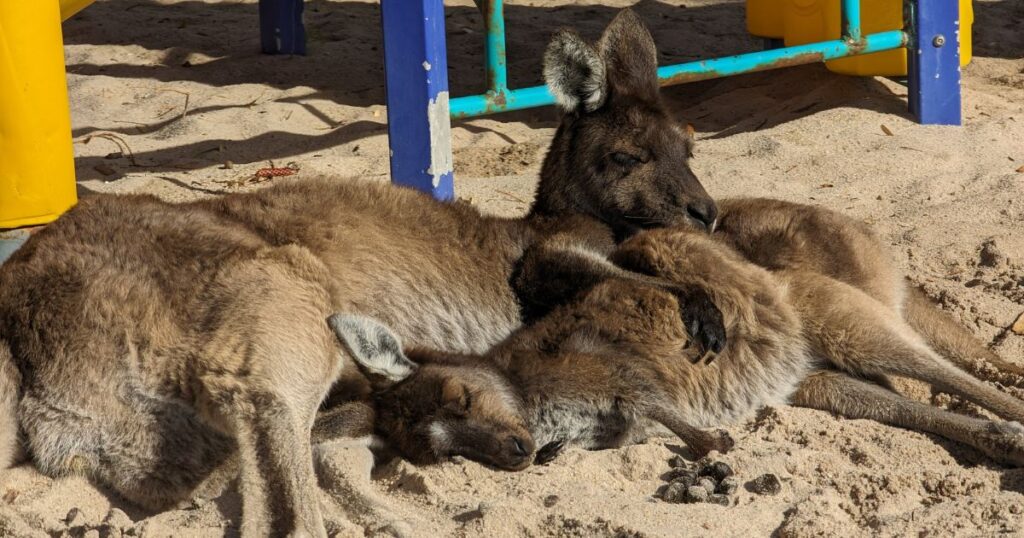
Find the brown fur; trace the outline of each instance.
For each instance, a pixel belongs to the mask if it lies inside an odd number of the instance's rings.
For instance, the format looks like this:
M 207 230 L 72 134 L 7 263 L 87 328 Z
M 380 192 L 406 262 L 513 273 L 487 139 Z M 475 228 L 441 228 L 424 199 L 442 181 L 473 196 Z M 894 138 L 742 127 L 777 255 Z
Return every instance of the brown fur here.
M 509 435 L 524 436 L 518 424 L 524 420 L 534 447 L 555 442 L 592 448 L 616 447 L 666 429 L 680 437 L 699 456 L 711 450 L 727 450 L 733 443 L 724 432 L 703 430 L 747 416 L 764 403 L 782 403 L 808 368 L 797 312 L 785 302 L 785 288 L 777 286 L 772 275 L 699 233 L 692 238 L 715 246 L 705 252 L 695 246 L 671 268 L 652 272 L 669 283 L 704 287 L 721 310 L 730 341 L 712 366 L 700 363 L 704 353 L 691 343 L 682 313 L 686 301 L 668 288 L 615 277 L 601 281 L 481 356 L 463 356 L 412 349 L 402 356 L 397 338 L 382 325 L 364 317 L 334 316 L 331 322 L 343 342 L 357 341 L 364 332 L 393 341 L 355 359 L 366 368 L 395 363 L 403 373 L 380 385 L 377 395 L 378 431 L 401 452 L 417 462 L 429 462 L 458 453 L 502 468 L 517 469 L 528 463 L 528 458 L 511 456 L 499 440 Z M 479 377 L 483 371 L 498 378 L 487 387 L 474 386 L 472 404 L 459 415 L 444 414 L 443 393 L 434 387 Z M 646 253 L 642 234 L 628 241 L 616 253 L 621 264 Z M 710 275 L 692 269 L 711 265 L 717 269 Z M 660 252 L 675 252 L 673 243 Z M 471 424 L 473 435 L 463 433 Z
M 460 362 L 468 369 L 492 368 L 501 374 L 522 405 L 504 407 L 505 422 L 524 417 L 537 444 L 565 441 L 591 447 L 612 446 L 634 437 L 630 420 L 638 416 L 655 419 L 701 450 L 701 433 L 693 427 L 723 424 L 764 404 L 786 401 L 934 433 L 971 445 L 999 462 L 1024 466 L 1024 403 L 981 382 L 938 355 L 901 316 L 905 290 L 869 229 L 833 212 L 768 200 L 739 200 L 723 202 L 723 226 L 716 238 L 681 230 L 654 230 L 636 236 L 618 247 L 610 258 L 616 265 L 677 284 L 705 289 L 721 311 L 730 339 L 713 366 L 695 367 L 683 358 L 697 358 L 680 344 L 687 339 L 674 296 L 664 288 L 614 278 L 598 283 L 584 282 L 582 296 L 563 292 L 561 297 L 576 297 L 517 333 L 482 357 L 443 359 Z M 1002 422 L 966 417 L 912 401 L 868 380 L 896 374 L 931 383 L 941 390 L 958 394 L 1012 421 Z M 423 364 L 377 397 L 396 410 L 395 401 L 415 392 L 420 376 L 427 372 L 437 384 L 464 375 L 447 364 L 443 373 L 432 369 L 438 357 L 411 351 L 409 357 Z M 381 427 L 382 434 L 399 440 L 435 417 L 388 412 L 392 415 Z M 449 453 L 482 453 L 485 443 L 472 439 L 473 446 L 447 446 Z M 487 454 L 482 460 L 500 466 L 505 454 Z M 652 409 L 670 409 L 676 420 L 651 413 Z M 491 420 L 492 436 L 504 435 L 499 421 Z M 420 454 L 419 459 L 445 457 L 446 453 Z M 475 419 L 471 408 L 464 421 Z M 769 272 L 746 257 L 774 270 Z M 746 250 L 742 256 L 730 244 Z
M 816 353 L 827 358 L 833 366 L 856 377 L 833 372 L 812 375 L 794 397 L 794 403 L 828 410 L 854 418 L 870 418 L 891 424 L 932 432 L 973 446 L 997 460 L 1017 465 L 1024 464 L 1020 422 L 1024 420 L 1024 403 L 982 382 L 989 381 L 1019 387 L 1023 368 L 994 354 L 916 290 L 909 290 L 886 253 L 886 249 L 866 225 L 832 211 L 793 203 L 760 199 L 722 200 L 718 236 L 756 263 L 795 278 L 817 282 L 827 293 L 803 294 L 804 316 L 819 328 L 832 326 L 816 344 Z M 970 418 L 911 401 L 887 389 L 859 378 L 878 379 L 888 374 L 910 377 L 932 384 L 936 389 L 960 395 L 1013 422 L 1002 423 Z
M 630 95 L 624 88 L 656 87 L 653 75 L 616 63 L 605 68 L 607 93 L 598 108 L 569 111 L 547 157 L 535 207 L 525 219 L 493 219 L 462 203 L 441 204 L 419 193 L 382 185 L 317 179 L 279 185 L 260 191 L 187 204 L 169 204 L 147 196 L 93 196 L 31 239 L 0 270 L 0 465 L 12 462 L 21 437 L 36 465 L 47 475 L 86 474 L 145 507 L 159 509 L 183 498 L 237 447 L 240 454 L 244 507 L 243 534 L 323 534 L 308 439 L 315 411 L 344 367 L 345 355 L 323 321 L 331 311 L 360 312 L 383 319 L 409 342 L 459 352 L 484 351 L 519 326 L 519 305 L 508 283 L 525 249 L 551 235 L 578 230 L 580 241 L 608 250 L 614 236 L 661 223 L 690 222 L 705 228 L 714 220 L 714 204 L 686 166 L 686 137 L 673 124 L 656 94 Z M 628 12 L 609 25 L 598 62 L 608 55 L 655 60 L 649 35 L 636 16 Z M 615 161 L 606 151 L 621 144 L 660 156 L 636 163 Z M 335 402 L 362 395 L 359 379 L 349 374 Z M 342 415 L 318 430 L 318 437 L 356 422 Z M 553 54 L 554 70 L 563 56 Z

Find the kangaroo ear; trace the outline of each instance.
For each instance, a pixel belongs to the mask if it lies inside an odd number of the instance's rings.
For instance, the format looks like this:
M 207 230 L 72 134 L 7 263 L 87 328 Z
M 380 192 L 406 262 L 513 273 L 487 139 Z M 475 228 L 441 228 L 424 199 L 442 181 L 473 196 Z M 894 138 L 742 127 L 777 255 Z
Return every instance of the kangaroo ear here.
M 327 320 L 329 325 L 360 367 L 371 379 L 376 388 L 385 388 L 403 380 L 411 375 L 417 370 L 418 366 L 405 356 L 398 337 L 388 327 L 369 317 L 345 314 L 333 314 Z
M 607 82 L 604 63 L 597 51 L 573 30 L 563 29 L 555 34 L 544 55 L 544 79 L 559 105 L 567 112 L 593 112 L 603 105 L 607 96 Z
M 624 9 L 616 16 L 605 30 L 597 44 L 597 48 L 604 63 L 611 92 L 628 95 L 651 101 L 658 100 L 657 53 L 652 36 L 638 15 L 630 9 Z

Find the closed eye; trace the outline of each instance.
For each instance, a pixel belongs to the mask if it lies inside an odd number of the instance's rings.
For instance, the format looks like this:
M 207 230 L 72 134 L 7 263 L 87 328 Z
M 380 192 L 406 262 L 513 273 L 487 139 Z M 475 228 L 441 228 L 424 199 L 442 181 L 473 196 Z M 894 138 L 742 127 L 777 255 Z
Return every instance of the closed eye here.
M 611 156 L 612 161 L 625 168 L 632 168 L 639 164 L 642 160 L 638 157 L 630 154 L 619 152 L 613 152 Z

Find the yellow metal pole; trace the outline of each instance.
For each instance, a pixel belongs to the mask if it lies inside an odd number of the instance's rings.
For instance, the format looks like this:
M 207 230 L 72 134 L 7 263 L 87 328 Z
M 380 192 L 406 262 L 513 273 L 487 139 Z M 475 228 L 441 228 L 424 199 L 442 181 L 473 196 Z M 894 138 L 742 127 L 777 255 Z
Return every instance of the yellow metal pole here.
M 69 109 L 62 40 L 60 5 L 55 1 L 0 0 L 0 229 L 48 223 L 77 203 Z
M 96 0 L 60 0 L 61 21 L 66 20 L 94 2 Z

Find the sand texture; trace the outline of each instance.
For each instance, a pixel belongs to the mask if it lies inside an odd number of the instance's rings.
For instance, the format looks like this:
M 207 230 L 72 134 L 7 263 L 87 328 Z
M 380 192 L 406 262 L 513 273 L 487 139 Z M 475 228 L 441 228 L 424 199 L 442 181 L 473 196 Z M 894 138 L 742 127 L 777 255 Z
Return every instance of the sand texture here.
M 368 448 L 339 443 L 320 447 L 317 458 L 328 530 L 341 536 L 373 535 L 390 530 L 413 536 L 969 536 L 1024 535 L 1024 470 L 1000 467 L 970 448 L 930 435 L 810 410 L 784 407 L 764 410 L 755 420 L 730 428 L 738 446 L 720 459 L 733 466 L 741 485 L 728 506 L 668 503 L 654 497 L 675 455 L 689 455 L 674 439 L 594 453 L 571 449 L 550 465 L 515 473 L 497 472 L 465 460 L 419 469 L 399 460 L 374 464 Z M 666 88 L 672 108 L 698 131 L 694 170 L 713 197 L 753 195 L 820 204 L 873 224 L 909 277 L 995 351 L 1012 361 L 1024 361 L 1024 337 L 1010 330 L 1024 307 L 1024 1 L 975 0 L 974 62 L 963 71 L 964 128 L 917 126 L 906 111 L 906 88 L 886 79 L 842 77 L 815 65 Z M 368 2 L 311 0 L 306 3 L 310 55 L 301 58 L 259 55 L 256 1 L 101 0 L 64 25 L 80 194 L 145 192 L 176 201 L 249 189 L 320 173 L 386 181 L 388 164 L 378 4 Z M 185 501 L 179 509 L 157 514 L 142 512 L 80 478 L 50 479 L 26 465 L 0 472 L 0 536 L 216 536 L 237 534 L 238 497 L 230 490 Z M 525 211 L 558 115 L 548 108 L 453 123 L 457 194 L 491 213 L 514 216 Z M 745 33 L 742 3 L 728 0 L 641 1 L 637 9 L 650 26 L 664 63 L 755 50 L 760 42 Z M 625 1 L 536 0 L 509 2 L 509 79 L 514 88 L 540 83 L 540 54 L 553 29 L 567 24 L 593 40 Z M 482 90 L 482 22 L 471 1 L 447 2 L 452 95 Z M 968 413 L 977 408 L 908 383 L 908 394 Z M 775 495 L 753 493 L 744 484 L 767 472 L 778 476 L 782 489 Z M 293 163 L 298 174 L 270 179 L 256 176 L 272 161 L 277 168 Z

